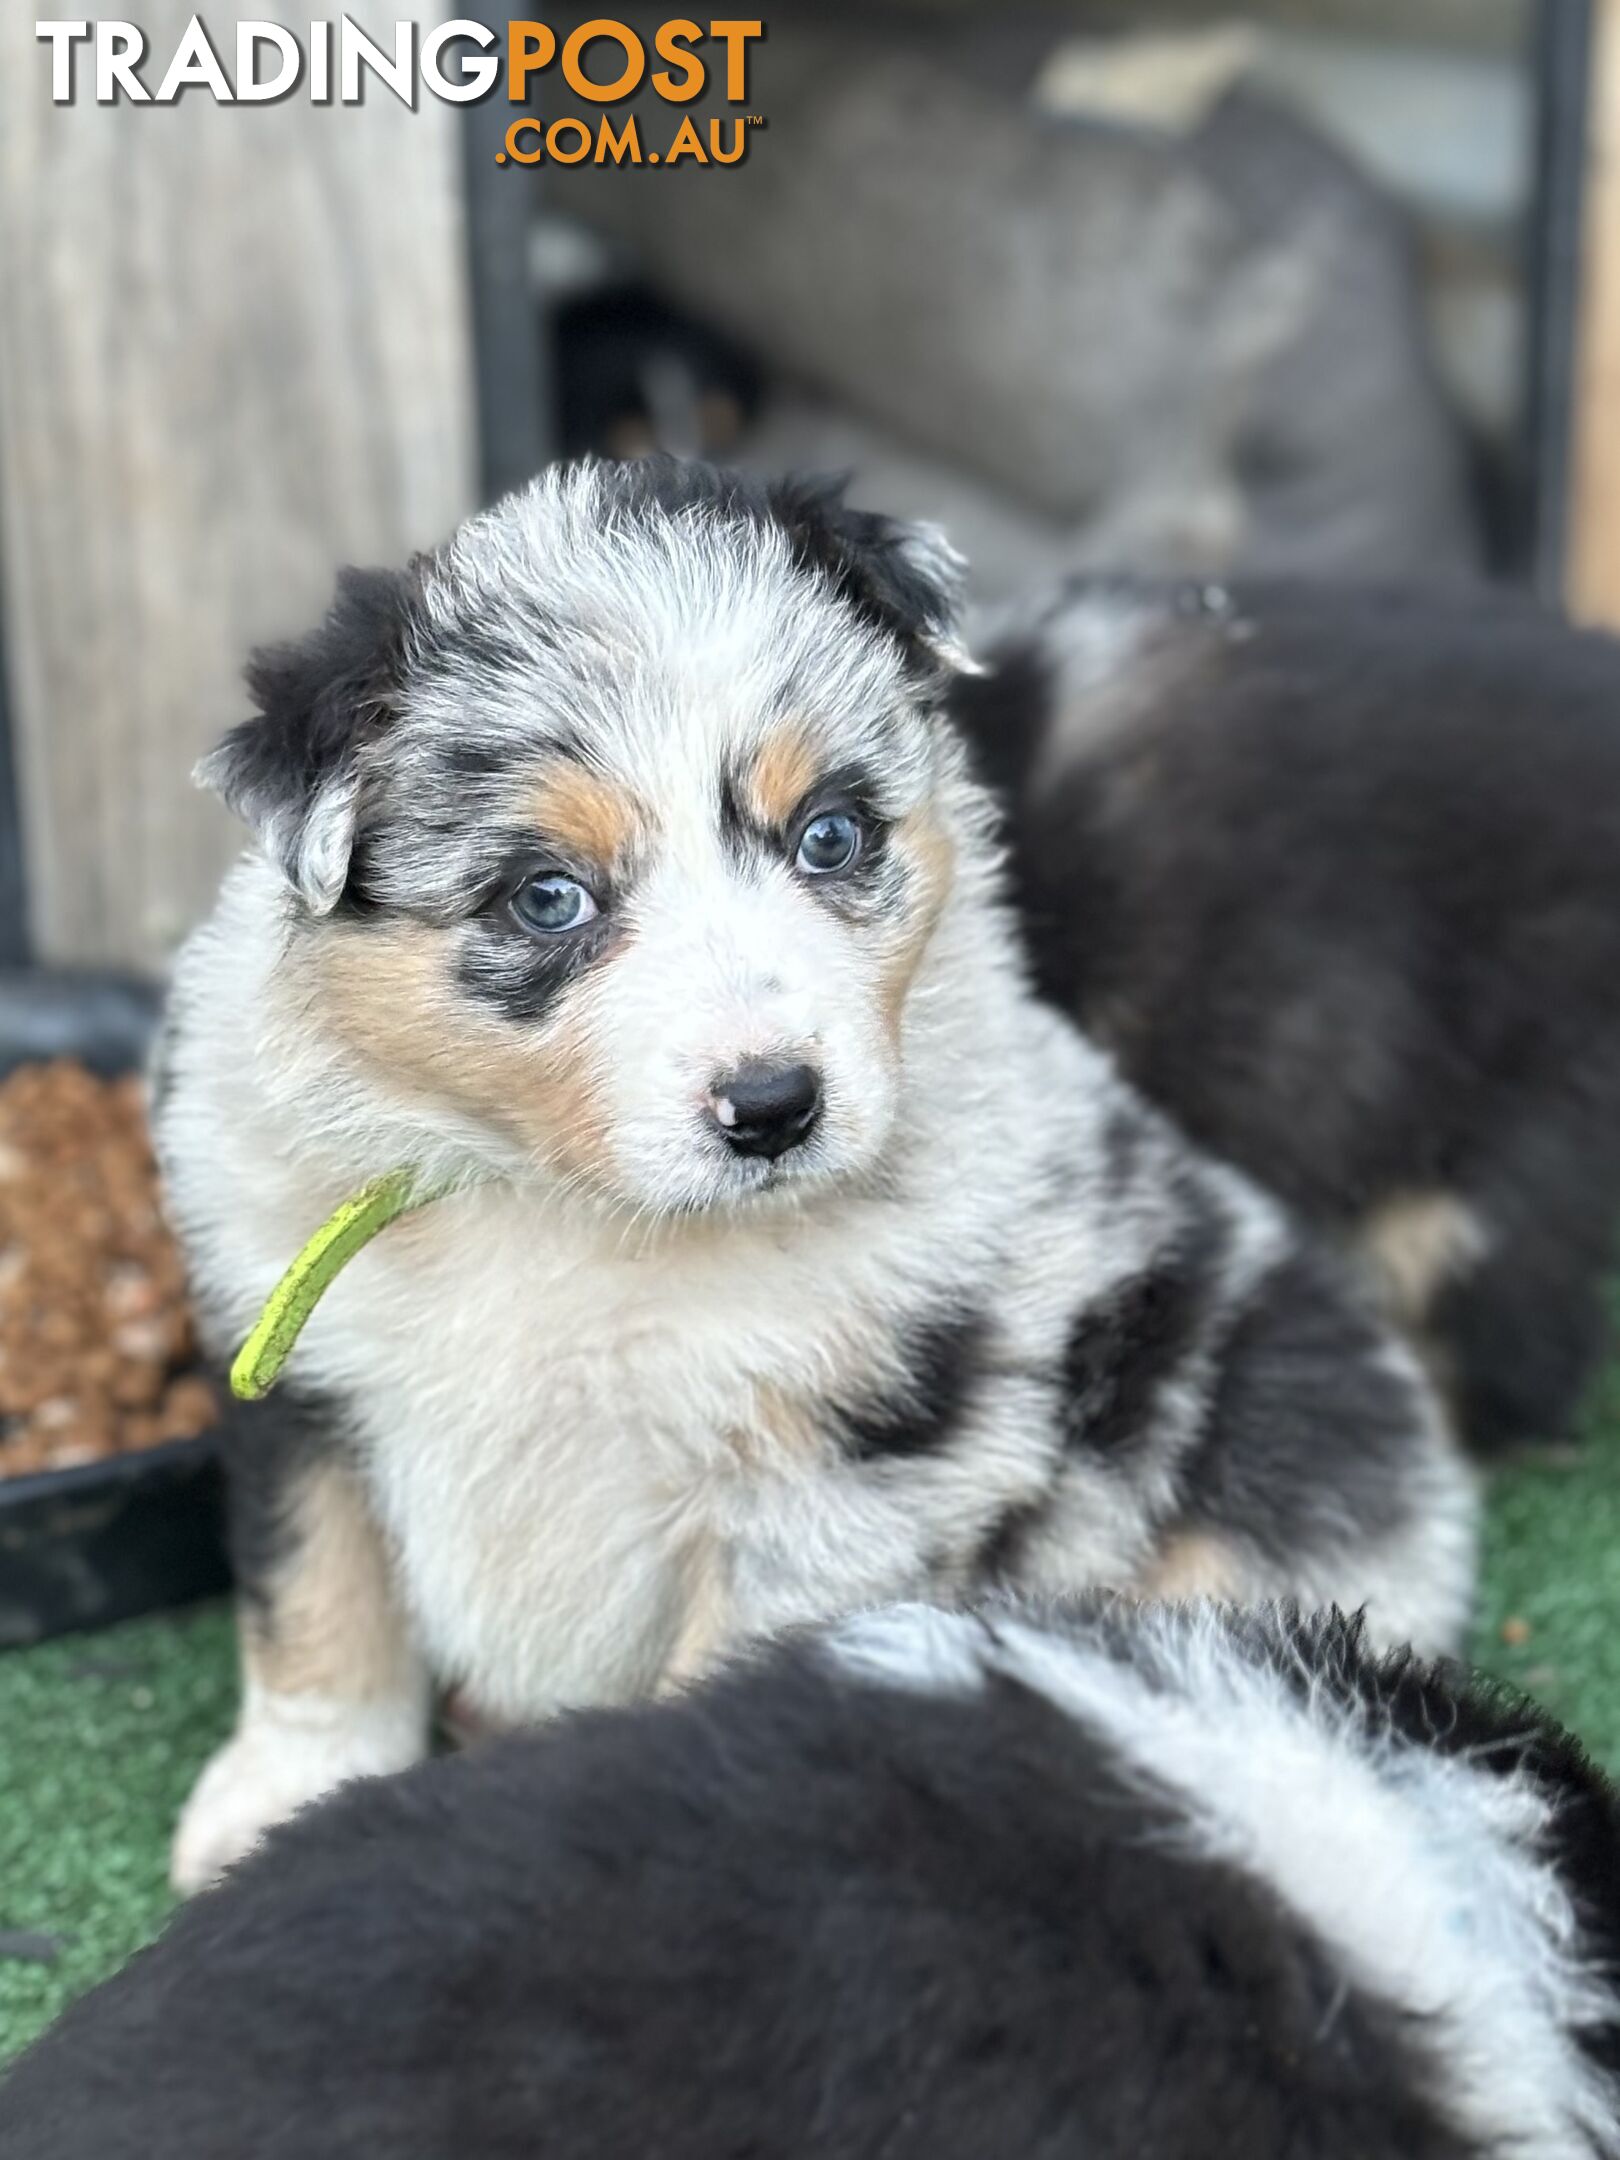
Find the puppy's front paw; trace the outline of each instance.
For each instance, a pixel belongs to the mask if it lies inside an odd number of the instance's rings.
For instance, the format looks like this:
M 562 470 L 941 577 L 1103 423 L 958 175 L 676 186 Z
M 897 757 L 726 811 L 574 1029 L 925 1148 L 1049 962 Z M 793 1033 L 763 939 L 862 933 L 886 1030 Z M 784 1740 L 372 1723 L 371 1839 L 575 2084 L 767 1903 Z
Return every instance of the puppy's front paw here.
M 171 1887 L 184 1896 L 205 1888 L 258 1842 L 264 1833 L 308 1803 L 355 1777 L 390 1773 L 409 1766 L 426 1752 L 422 1716 L 414 1705 L 354 1705 L 287 1696 L 263 1699 L 247 1708 L 237 1732 L 208 1762 L 181 1813 L 172 1848 L 170 1872 Z

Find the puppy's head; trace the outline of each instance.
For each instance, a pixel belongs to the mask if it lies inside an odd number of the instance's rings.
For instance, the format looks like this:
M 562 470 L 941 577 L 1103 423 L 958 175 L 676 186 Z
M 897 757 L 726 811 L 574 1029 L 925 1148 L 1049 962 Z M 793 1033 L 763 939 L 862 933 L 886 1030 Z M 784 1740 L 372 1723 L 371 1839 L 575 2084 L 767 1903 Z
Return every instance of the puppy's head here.
M 881 1159 L 900 1112 L 907 995 L 953 881 L 955 767 L 934 710 L 952 665 L 957 562 L 936 533 L 849 511 L 826 483 L 754 484 L 702 467 L 652 461 L 556 468 L 402 573 L 347 573 L 326 623 L 303 643 L 257 654 L 248 673 L 260 715 L 233 731 L 200 772 L 249 823 L 286 880 L 312 1025 L 330 1031 L 377 1100 L 637 1210 L 678 1213 L 869 1171 Z

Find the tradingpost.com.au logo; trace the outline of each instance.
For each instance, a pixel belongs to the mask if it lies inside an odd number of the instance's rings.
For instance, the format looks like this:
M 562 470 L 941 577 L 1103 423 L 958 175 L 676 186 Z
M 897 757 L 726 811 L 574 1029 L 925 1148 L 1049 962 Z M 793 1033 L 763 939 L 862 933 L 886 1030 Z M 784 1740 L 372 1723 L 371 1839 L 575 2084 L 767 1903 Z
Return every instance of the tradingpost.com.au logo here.
M 527 111 L 508 125 L 496 162 L 525 165 L 587 162 L 675 167 L 740 163 L 760 117 L 746 109 L 752 44 L 763 36 L 762 20 L 669 18 L 648 37 L 615 18 L 595 18 L 561 35 L 543 20 L 510 20 L 503 29 L 461 18 L 423 30 L 409 20 L 373 37 L 347 18 L 309 22 L 301 34 L 275 21 L 240 21 L 232 43 L 216 45 L 195 14 L 172 46 L 160 51 L 132 20 L 38 19 L 35 36 L 48 47 L 53 102 L 171 104 L 191 92 L 230 104 L 270 103 L 301 94 L 316 103 L 360 104 L 373 82 L 414 110 L 420 92 L 454 103 L 473 103 L 501 90 L 514 106 L 561 90 L 587 110 L 546 119 Z M 681 110 L 710 90 L 722 91 L 730 113 L 701 122 Z M 645 91 L 670 111 L 659 124 L 651 113 L 608 112 Z

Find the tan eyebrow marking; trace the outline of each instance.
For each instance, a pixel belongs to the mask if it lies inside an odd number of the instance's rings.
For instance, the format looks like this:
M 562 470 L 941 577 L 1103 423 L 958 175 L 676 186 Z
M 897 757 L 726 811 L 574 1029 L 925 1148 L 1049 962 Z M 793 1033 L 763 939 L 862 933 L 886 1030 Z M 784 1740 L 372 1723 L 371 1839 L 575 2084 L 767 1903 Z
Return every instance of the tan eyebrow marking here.
M 819 764 L 807 733 L 802 726 L 787 725 L 766 738 L 748 772 L 745 785 L 745 807 L 757 823 L 769 829 L 783 828 L 819 778 Z
M 563 760 L 546 769 L 531 800 L 532 819 L 546 836 L 584 859 L 608 867 L 625 858 L 648 825 L 641 805 L 632 792 L 573 760 Z

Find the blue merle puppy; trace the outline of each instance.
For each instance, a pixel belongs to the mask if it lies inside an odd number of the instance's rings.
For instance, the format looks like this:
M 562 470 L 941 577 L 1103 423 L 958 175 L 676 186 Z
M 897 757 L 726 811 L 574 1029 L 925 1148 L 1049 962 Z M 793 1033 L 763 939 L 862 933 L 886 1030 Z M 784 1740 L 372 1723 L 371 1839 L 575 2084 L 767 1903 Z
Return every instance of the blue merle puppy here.
M 240 1730 L 204 1775 L 181 1823 L 173 1866 L 183 1888 L 206 1882 L 280 1816 L 350 1775 L 405 1766 L 424 1750 L 435 1681 L 499 1724 L 674 1686 L 741 1639 L 891 1599 L 1009 1586 L 1365 1604 L 1381 1637 L 1448 1644 L 1467 1611 L 1475 1547 L 1473 1489 L 1417 1363 L 1268 1198 L 1194 1152 L 1028 984 L 1001 891 L 989 806 L 939 705 L 962 656 L 952 626 L 959 565 L 936 533 L 849 511 L 821 484 L 754 485 L 705 467 L 652 462 L 556 468 L 402 572 L 349 575 L 319 630 L 252 663 L 257 709 L 204 768 L 256 837 L 179 966 L 160 1075 L 159 1147 L 211 1347 L 226 1355 L 309 1230 L 365 1176 L 410 1161 L 464 1189 L 389 1231 L 341 1278 L 300 1343 L 291 1390 L 245 1420 L 233 1457 L 245 1688 Z
M 1091 2160 L 1611 2160 L 1620 2150 L 1620 1807 L 1575 1745 L 1539 1713 L 1409 1658 L 1371 1655 L 1355 1626 L 1201 1607 L 1045 1613 L 1012 1605 L 979 1612 L 884 1609 L 774 1647 L 673 1702 L 589 1713 L 335 1796 L 282 1829 L 117 1978 L 76 2006 L 0 2087 L 0 2142 L 9 2160 L 444 2160 L 545 2153 L 549 2160 Z

